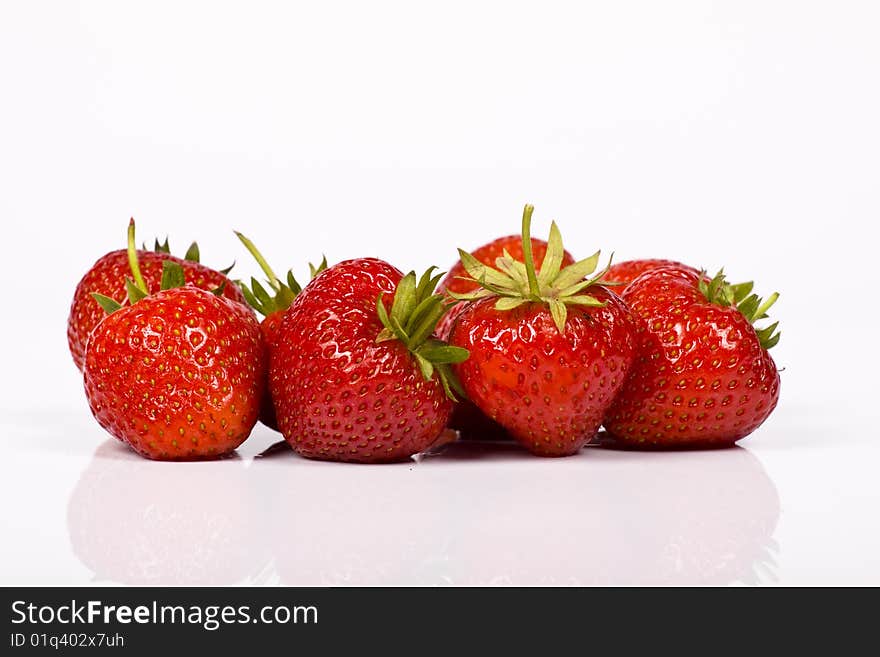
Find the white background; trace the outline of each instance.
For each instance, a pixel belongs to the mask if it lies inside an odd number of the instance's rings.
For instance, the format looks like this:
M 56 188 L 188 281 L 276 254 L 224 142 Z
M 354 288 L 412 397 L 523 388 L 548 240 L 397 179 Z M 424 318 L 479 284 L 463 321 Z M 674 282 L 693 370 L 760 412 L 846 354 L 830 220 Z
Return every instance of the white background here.
M 880 584 L 880 528 L 878 517 L 876 230 L 880 215 L 880 8 L 869 0 L 833 2 L 238 3 L 4 2 L 0 5 L 0 197 L 6 297 L 0 325 L 3 371 L 0 381 L 0 494 L 5 528 L 0 550 L 0 583 L 225 582 L 477 583 L 602 582 Z M 500 234 L 516 232 L 523 202 L 536 204 L 536 234 L 558 220 L 569 250 L 582 257 L 600 247 L 617 258 L 669 257 L 755 281 L 758 291 L 783 293 L 773 312 L 784 334 L 773 354 L 783 372 L 780 408 L 738 451 L 650 456 L 589 450 L 563 462 L 534 459 L 509 450 L 456 449 L 413 465 L 380 468 L 314 464 L 287 454 L 250 460 L 279 437 L 260 426 L 231 464 L 146 464 L 113 445 L 91 418 L 65 341 L 65 323 L 73 287 L 95 258 L 124 244 L 126 221 L 134 215 L 142 238 L 168 234 L 176 251 L 198 237 L 205 263 L 220 267 L 238 259 L 238 275 L 258 273 L 231 231 L 246 231 L 276 266 L 304 273 L 307 260 L 379 255 L 403 269 L 451 265 L 457 246 L 473 248 Z M 236 544 L 241 522 L 257 506 L 265 516 Z M 236 549 L 252 555 L 246 568 L 228 567 Z M 192 554 L 204 570 L 167 567 Z M 84 535 L 107 550 L 84 547 Z M 166 495 L 151 503 L 150 486 Z

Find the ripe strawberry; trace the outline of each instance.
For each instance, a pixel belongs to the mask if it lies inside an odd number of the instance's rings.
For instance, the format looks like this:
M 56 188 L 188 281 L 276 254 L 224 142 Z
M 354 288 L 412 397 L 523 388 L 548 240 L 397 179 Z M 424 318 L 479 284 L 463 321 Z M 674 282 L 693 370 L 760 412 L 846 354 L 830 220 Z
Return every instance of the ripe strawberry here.
M 662 266 L 674 265 L 683 267 L 687 266 L 679 262 L 663 259 L 639 259 L 637 260 L 622 261 L 612 265 L 609 269 L 602 283 L 609 286 L 613 283 L 616 283 L 610 288 L 619 295 L 621 295 L 626 286 L 642 274 Z
M 546 254 L 540 269 L 536 273 L 529 234 L 533 206 L 526 205 L 523 217 L 524 264 L 507 257 L 498 258 L 496 270 L 484 265 L 464 251 L 460 251 L 463 265 L 473 281 L 481 281 L 482 289 L 469 294 L 452 296 L 472 300 L 460 314 L 450 333 L 450 344 L 470 350 L 471 358 L 455 367 L 466 394 L 484 413 L 507 429 L 524 446 L 537 455 L 560 456 L 574 454 L 597 433 L 603 416 L 621 385 L 634 357 L 633 326 L 628 311 L 618 297 L 596 283 L 606 272 L 585 280 L 596 269 L 599 253 L 562 269 L 564 254 L 560 232 L 553 222 Z
M 417 283 L 415 273 L 406 275 L 379 259 L 365 258 L 341 262 L 320 274 L 299 294 L 282 320 L 270 364 L 270 386 L 280 430 L 292 447 L 303 456 L 317 459 L 362 462 L 379 462 L 405 459 L 430 447 L 442 432 L 452 407 L 451 375 L 449 364 L 467 358 L 466 350 L 453 348 L 430 336 L 446 309 L 443 296 L 432 293 L 439 277 L 427 271 Z
M 124 249 L 111 252 L 100 258 L 85 274 L 76 287 L 69 314 L 67 331 L 69 348 L 77 368 L 82 370 L 86 344 L 89 335 L 106 314 L 104 310 L 90 294 L 97 293 L 124 304 L 126 297 L 125 277 L 130 275 L 128 252 Z M 158 290 L 162 275 L 164 261 L 173 261 L 183 267 L 186 282 L 207 290 L 222 289 L 223 296 L 243 304 L 245 300 L 240 291 L 225 275 L 230 270 L 216 271 L 199 263 L 199 252 L 197 244 L 192 243 L 183 260 L 172 256 L 166 239 L 164 244 L 155 243 L 155 251 L 141 250 L 137 252 L 143 277 L 149 290 Z
M 292 271 L 287 271 L 286 282 L 279 279 L 253 242 L 241 233 L 236 231 L 236 235 L 255 259 L 267 277 L 271 292 L 266 290 L 255 278 L 251 278 L 250 288 L 241 281 L 236 281 L 249 305 L 264 316 L 260 326 L 267 354 L 270 359 L 282 318 L 289 307 L 302 288 L 293 275 Z M 266 372 L 267 379 L 266 388 L 267 392 L 264 396 L 260 414 L 260 422 L 277 432 L 278 426 L 273 402 L 268 390 L 268 366 Z M 324 257 L 322 261 L 317 267 L 309 263 L 311 279 L 328 267 Z
M 630 306 L 637 325 L 637 359 L 622 390 L 606 415 L 605 429 L 617 440 L 636 447 L 701 447 L 730 445 L 754 431 L 771 413 L 778 401 L 780 380 L 775 364 L 767 350 L 778 342 L 777 323 L 756 331 L 752 323 L 766 317 L 766 312 L 779 296 L 775 293 L 764 302 L 751 292 L 753 283 L 733 285 L 727 283 L 722 271 L 711 280 L 689 267 L 672 264 L 641 275 L 623 292 L 623 299 Z
M 462 439 L 497 440 L 511 440 L 510 435 L 497 423 L 487 417 L 469 400 L 464 399 L 455 405 L 449 423 L 450 427 L 460 432 Z M 484 265 L 493 266 L 498 258 L 508 255 L 521 263 L 524 258 L 522 237 L 517 234 L 498 238 L 474 250 L 471 255 Z M 437 286 L 438 292 L 465 294 L 479 289 L 479 284 L 468 276 L 462 263 L 459 259 Z M 458 316 L 464 309 L 467 304 L 463 302 L 457 302 L 438 323 L 436 334 L 440 339 L 446 340 Z M 547 241 L 531 237 L 532 253 L 535 260 L 542 260 L 547 250 Z M 565 266 L 575 263 L 574 258 L 566 251 L 562 262 Z
M 126 280 L 131 305 L 123 307 L 110 298 L 96 294 L 95 299 L 110 313 L 93 331 L 87 344 L 84 368 L 84 385 L 90 408 L 101 426 L 149 459 L 176 460 L 217 457 L 231 452 L 247 438 L 257 420 L 265 379 L 265 356 L 259 327 L 251 310 L 246 306 L 184 282 L 184 272 L 178 264 L 168 259 L 163 265 L 162 291 L 148 296 L 134 248 L 134 221 L 129 226 L 129 243 L 134 281 Z

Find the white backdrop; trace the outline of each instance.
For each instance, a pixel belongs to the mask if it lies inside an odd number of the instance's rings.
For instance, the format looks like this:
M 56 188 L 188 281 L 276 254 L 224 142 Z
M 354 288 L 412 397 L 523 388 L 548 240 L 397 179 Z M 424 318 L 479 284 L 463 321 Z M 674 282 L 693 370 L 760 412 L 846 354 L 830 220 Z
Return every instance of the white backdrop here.
M 733 280 L 755 279 L 757 291 L 783 293 L 773 312 L 784 334 L 773 356 L 784 369 L 780 408 L 747 446 L 767 447 L 762 459 L 782 492 L 788 481 L 804 493 L 802 522 L 779 526 L 806 553 L 789 568 L 816 573 L 808 544 L 815 536 L 850 532 L 852 540 L 880 552 L 876 525 L 835 525 L 836 509 L 877 493 L 870 464 L 839 451 L 834 473 L 848 483 L 814 490 L 824 479 L 823 455 L 801 467 L 804 451 L 876 440 L 877 302 L 873 299 L 877 224 L 880 219 L 880 6 L 873 2 L 401 2 L 229 3 L 25 2 L 0 3 L 0 202 L 7 295 L 0 326 L 4 377 L 0 377 L 0 402 L 10 450 L 21 448 L 14 428 L 53 413 L 89 414 L 64 340 L 68 305 L 75 283 L 97 257 L 124 244 L 126 221 L 134 215 L 142 238 L 168 234 L 179 253 L 197 237 L 206 263 L 221 267 L 236 259 L 238 276 L 258 271 L 232 233 L 235 228 L 251 236 L 275 266 L 305 275 L 307 260 L 381 256 L 403 269 L 451 265 L 456 246 L 473 247 L 500 234 L 517 232 L 523 202 L 536 204 L 536 235 L 558 220 L 569 250 L 584 257 L 599 247 L 618 258 L 669 257 L 713 270 L 723 265 Z M 839 566 L 855 578 L 880 564 L 875 557 Z M 810 511 L 833 504 L 822 527 L 810 527 Z

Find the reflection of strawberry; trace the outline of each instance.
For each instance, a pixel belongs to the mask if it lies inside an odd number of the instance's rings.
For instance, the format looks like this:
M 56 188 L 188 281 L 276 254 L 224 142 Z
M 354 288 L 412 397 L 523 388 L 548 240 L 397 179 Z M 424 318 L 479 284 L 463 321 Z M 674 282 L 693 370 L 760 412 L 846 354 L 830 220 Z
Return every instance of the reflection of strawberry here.
M 710 280 L 688 266 L 663 266 L 641 275 L 624 290 L 623 299 L 629 306 L 638 325 L 636 362 L 616 400 L 606 414 L 605 427 L 614 437 L 633 446 L 654 447 L 703 447 L 728 445 L 748 435 L 764 422 L 778 403 L 780 379 L 774 362 L 767 350 L 778 342 L 777 323 L 759 330 L 751 324 L 766 317 L 766 311 L 778 297 L 775 293 L 765 302 L 750 292 L 753 284 L 730 285 L 721 273 Z
M 249 305 L 265 317 L 260 325 L 268 357 L 271 358 L 279 327 L 284 314 L 297 295 L 301 292 L 302 287 L 289 270 L 285 281 L 280 280 L 263 256 L 251 240 L 239 232 L 235 232 L 237 236 L 258 263 L 266 276 L 271 291 L 267 291 L 256 279 L 252 277 L 250 287 L 241 281 L 237 282 Z M 268 367 L 267 370 L 267 386 L 260 413 L 260 421 L 274 430 L 278 430 L 273 401 L 268 391 Z M 309 264 L 311 279 L 328 267 L 325 257 L 318 266 Z
M 104 317 L 106 313 L 91 295 L 97 293 L 123 303 L 126 298 L 125 278 L 131 276 L 128 253 L 125 249 L 111 252 L 100 258 L 81 279 L 76 288 L 70 310 L 67 329 L 69 348 L 77 367 L 82 370 L 87 339 L 94 328 Z M 144 280 L 149 290 L 154 291 L 159 289 L 163 268 L 163 262 L 170 261 L 179 264 L 183 269 L 186 282 L 207 290 L 222 289 L 222 294 L 229 299 L 244 304 L 245 300 L 240 291 L 225 275 L 229 271 L 220 272 L 199 264 L 199 249 L 194 243 L 187 252 L 185 260 L 170 255 L 167 241 L 161 245 L 156 241 L 155 251 L 138 250 L 137 254 Z
M 595 283 L 604 272 L 591 279 L 585 278 L 595 271 L 599 254 L 563 268 L 564 254 L 561 237 L 555 222 L 551 227 L 549 245 L 539 271 L 535 267 L 528 234 L 533 206 L 526 206 L 523 218 L 524 264 L 509 258 L 499 258 L 493 270 L 461 251 L 462 261 L 469 275 L 483 287 L 477 292 L 453 297 L 472 300 L 456 320 L 449 338 L 450 344 L 467 349 L 472 356 L 455 368 L 466 394 L 486 415 L 507 429 L 522 445 L 537 455 L 561 456 L 574 454 L 596 434 L 604 413 L 622 384 L 633 358 L 632 320 L 618 297 Z
M 264 349 L 255 316 L 246 306 L 184 283 L 181 267 L 167 260 L 163 265 L 162 290 L 148 296 L 134 249 L 134 222 L 128 227 L 133 279 L 128 282 L 131 305 L 122 307 L 113 300 L 96 294 L 96 300 L 111 313 L 94 329 L 87 346 L 83 381 L 91 410 L 102 427 L 148 458 L 171 460 L 216 457 L 229 453 L 247 438 L 257 419 L 265 381 Z
M 264 487 L 257 497 L 274 500 L 275 507 L 294 510 L 284 523 L 271 516 L 275 566 L 283 584 L 294 586 L 363 585 L 474 585 L 497 584 L 714 585 L 765 581 L 773 566 L 774 533 L 781 508 L 776 490 L 757 458 L 742 448 L 719 451 L 657 454 L 648 463 L 641 454 L 589 448 L 589 453 L 556 462 L 534 461 L 514 445 L 455 442 L 439 456 L 423 458 L 418 464 L 343 469 L 295 458 L 285 445 L 253 463 L 254 485 Z M 455 485 L 450 486 L 449 465 L 456 469 Z
M 498 445 L 488 446 L 461 442 L 448 446 L 443 455 L 420 464 L 422 485 L 429 492 L 446 480 L 447 461 L 452 461 L 458 469 L 455 489 L 504 492 L 499 494 L 469 495 L 467 507 L 453 509 L 443 527 L 450 546 L 444 555 L 443 581 L 455 585 L 722 585 L 736 582 L 755 584 L 772 578 L 774 537 L 780 511 L 778 492 L 757 458 L 745 449 L 655 454 L 647 461 L 642 453 L 587 448 L 586 453 L 561 462 L 530 464 Z
M 442 486 L 436 481 L 429 485 L 418 473 L 422 466 L 411 462 L 373 467 L 341 468 L 335 465 L 296 458 L 285 444 L 283 449 L 256 460 L 251 469 L 263 474 L 253 483 L 264 488 L 272 501 L 272 509 L 289 509 L 284 517 L 269 513 L 276 571 L 283 585 L 294 586 L 414 585 L 439 583 L 433 572 L 448 546 L 450 530 L 455 530 L 459 523 L 451 514 L 461 509 L 465 494 L 447 481 Z
M 246 470 L 241 460 L 235 457 L 212 463 L 189 463 L 171 466 L 141 459 L 115 442 L 109 441 L 102 444 L 81 476 L 69 500 L 67 515 L 68 529 L 74 553 L 102 581 L 131 585 L 202 586 L 234 584 L 261 570 L 269 556 L 259 541 L 260 528 L 254 524 L 245 477 Z
M 306 457 L 329 460 L 372 462 L 401 460 L 427 449 L 437 438 L 447 422 L 452 405 L 450 364 L 467 357 L 466 350 L 451 347 L 431 336 L 445 309 L 442 296 L 433 293 L 437 280 L 429 271 L 417 281 L 414 271 L 405 276 L 389 264 L 371 257 L 341 262 L 318 275 L 295 300 L 281 322 L 270 365 L 270 386 L 280 431 L 295 450 Z

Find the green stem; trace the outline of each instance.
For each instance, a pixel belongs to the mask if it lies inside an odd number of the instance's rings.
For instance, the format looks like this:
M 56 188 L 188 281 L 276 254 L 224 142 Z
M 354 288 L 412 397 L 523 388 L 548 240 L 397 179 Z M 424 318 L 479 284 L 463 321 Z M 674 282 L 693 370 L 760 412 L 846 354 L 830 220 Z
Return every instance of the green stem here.
M 132 217 L 128 227 L 128 246 L 127 250 L 129 263 L 135 284 L 145 295 L 150 293 L 140 270 L 135 239 L 135 223 Z
M 268 278 L 270 284 L 276 291 L 280 289 L 281 282 L 280 281 L 268 263 L 251 240 L 238 231 L 234 231 L 236 235 L 257 262 L 262 270 Z
M 530 228 L 531 218 L 534 210 L 534 206 L 530 204 L 526 204 L 524 208 L 522 222 L 522 243 L 524 259 L 529 286 L 530 294 L 533 300 L 540 300 L 540 290 L 535 270 L 530 233 Z

